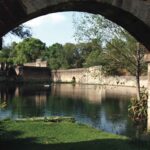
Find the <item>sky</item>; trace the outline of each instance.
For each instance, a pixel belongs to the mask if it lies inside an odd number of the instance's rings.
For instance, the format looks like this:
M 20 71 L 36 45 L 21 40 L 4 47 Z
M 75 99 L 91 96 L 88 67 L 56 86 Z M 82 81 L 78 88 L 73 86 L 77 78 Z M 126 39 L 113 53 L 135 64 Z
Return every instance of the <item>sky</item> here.
M 74 32 L 73 23 L 73 12 L 65 12 L 61 13 L 56 13 L 50 14 L 40 17 L 36 18 L 25 23 L 23 24 L 29 27 L 31 27 L 32 36 L 39 39 L 45 43 L 46 43 L 47 46 L 49 46 L 55 43 L 59 43 L 64 44 L 69 42 L 74 43 L 75 43 L 75 40 L 73 36 Z M 4 44 L 7 45 L 9 45 L 14 41 L 18 42 L 21 41 L 21 40 L 13 36 L 7 35 L 6 35 L 4 40 Z M 75 14 L 78 15 L 80 14 Z

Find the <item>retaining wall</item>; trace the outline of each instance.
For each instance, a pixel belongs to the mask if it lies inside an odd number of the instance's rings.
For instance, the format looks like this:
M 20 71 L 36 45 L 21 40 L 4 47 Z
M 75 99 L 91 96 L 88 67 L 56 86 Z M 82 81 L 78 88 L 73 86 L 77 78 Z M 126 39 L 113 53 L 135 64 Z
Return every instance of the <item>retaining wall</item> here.
M 84 68 L 75 69 L 61 70 L 53 70 L 51 74 L 52 80 L 52 81 L 57 82 L 72 82 L 75 78 L 75 82 L 77 83 L 88 84 L 99 84 L 112 85 L 129 86 L 133 87 L 136 86 L 136 81 L 134 76 L 105 76 L 103 75 L 101 70 L 101 66 L 94 66 L 96 67 Z M 141 87 L 147 87 L 147 76 L 141 76 L 140 79 Z

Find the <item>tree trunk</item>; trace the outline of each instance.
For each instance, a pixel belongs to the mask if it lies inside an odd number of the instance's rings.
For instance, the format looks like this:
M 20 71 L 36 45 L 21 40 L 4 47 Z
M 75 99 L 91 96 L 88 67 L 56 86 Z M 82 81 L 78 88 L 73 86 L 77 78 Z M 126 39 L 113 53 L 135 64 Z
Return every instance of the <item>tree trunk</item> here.
M 2 36 L 0 39 L 0 50 L 2 50 L 3 42 Z M 1 65 L 0 70 L 2 70 L 2 63 L 0 63 L 0 67 Z
M 139 43 L 137 43 L 137 48 L 136 53 L 137 51 L 136 56 L 136 86 L 137 98 L 138 102 L 140 99 L 140 70 L 141 72 L 140 68 L 141 70 L 140 65 L 140 52 Z
M 3 41 L 2 37 L 1 39 L 0 37 L 0 51 L 2 49 Z
M 136 87 L 137 99 L 139 102 L 140 98 L 140 78 L 137 70 L 136 79 Z

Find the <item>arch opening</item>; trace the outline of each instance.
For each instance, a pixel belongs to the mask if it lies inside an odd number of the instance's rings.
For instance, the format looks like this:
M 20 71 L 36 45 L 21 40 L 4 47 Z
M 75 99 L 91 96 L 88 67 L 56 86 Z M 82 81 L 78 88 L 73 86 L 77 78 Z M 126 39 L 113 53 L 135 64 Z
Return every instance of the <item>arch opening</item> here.
M 79 0 L 70 0 L 60 1 L 58 0 L 54 2 L 45 0 L 43 1 L 36 0 L 33 2 L 30 0 L 25 1 L 23 0 L 19 1 L 15 0 L 5 2 L 1 3 L 2 7 L 0 15 L 0 29 L 1 27 L 0 36 L 6 35 L 5 34 L 20 24 L 37 17 L 51 13 L 57 12 L 72 11 L 86 12 L 95 14 L 99 14 L 116 23 L 124 28 L 140 42 L 144 45 L 149 49 L 150 49 L 150 28 L 149 17 L 144 17 L 144 16 L 148 16 L 148 11 L 146 14 L 146 11 L 149 7 L 149 2 L 141 1 L 142 0 L 137 0 L 133 2 L 130 1 L 131 4 L 129 4 L 128 0 L 126 2 L 124 1 L 115 0 L 111 1 L 105 0 L 96 0 L 92 1 L 88 0 L 83 1 Z M 137 10 L 142 6 L 145 13 L 142 19 L 142 10 Z M 7 9 L 3 6 L 6 6 L 7 4 Z

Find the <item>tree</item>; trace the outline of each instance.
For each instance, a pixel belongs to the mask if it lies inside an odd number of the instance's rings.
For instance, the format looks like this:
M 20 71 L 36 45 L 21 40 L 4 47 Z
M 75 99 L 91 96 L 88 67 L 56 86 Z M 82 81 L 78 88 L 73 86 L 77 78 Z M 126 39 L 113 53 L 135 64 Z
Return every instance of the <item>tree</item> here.
M 95 50 L 91 52 L 88 56 L 85 61 L 84 66 L 89 67 L 93 66 L 104 65 L 104 61 L 101 53 L 99 50 Z
M 31 29 L 30 28 L 23 25 L 21 25 L 15 28 L 7 34 L 10 35 L 12 35 L 17 36 L 21 38 L 31 37 Z M 4 47 L 3 52 L 1 52 L 0 56 L 1 66 L 3 66 L 4 63 L 8 63 L 7 60 L 8 62 L 8 58 L 7 57 L 9 56 L 6 57 L 2 55 L 6 55 L 5 49 L 8 53 L 8 50 L 8 49 L 11 50 L 9 49 L 11 48 L 5 48 Z M 3 37 L 0 37 L 0 50 L 2 50 L 3 46 Z M 9 61 L 12 61 L 12 59 L 11 57 Z M 0 68 L 3 70 L 2 67 Z M 9 50 L 9 53 L 11 52 Z
M 32 62 L 36 61 L 36 59 L 40 58 L 43 52 L 46 48 L 45 43 L 44 43 L 38 39 L 34 38 L 27 38 L 25 39 L 21 42 L 16 45 L 13 51 L 13 60 L 15 64 L 22 64 L 28 62 Z
M 56 43 L 54 44 L 47 49 L 45 53 L 44 51 L 43 57 L 46 61 L 47 60 L 50 67 L 52 69 L 68 68 L 68 66 L 67 61 L 66 61 L 64 52 L 63 45 L 59 44 L 60 43 Z
M 139 81 L 139 76 L 142 72 L 141 68 L 145 68 L 143 66 L 143 57 L 144 51 L 143 49 L 139 49 L 136 45 L 137 41 L 122 28 L 111 22 L 107 20 L 103 17 L 98 15 L 88 14 L 81 14 L 83 15 L 79 18 L 74 17 L 75 33 L 76 40 L 81 42 L 83 41 L 90 42 L 94 39 L 98 39 L 97 40 L 102 43 L 103 51 L 100 55 L 102 56 L 100 56 L 94 52 L 91 53 L 88 58 L 88 62 L 91 62 L 91 60 L 95 60 L 99 58 L 103 58 L 102 61 L 103 67 L 106 73 L 109 74 L 114 74 L 112 75 L 119 73 L 119 70 L 126 69 L 133 75 L 136 75 L 137 89 L 137 98 L 139 99 L 140 90 Z M 103 59 L 105 58 L 106 60 Z
M 85 43 L 83 44 L 82 42 L 83 48 L 81 49 L 81 53 L 84 61 L 83 66 L 88 67 L 95 65 L 102 65 L 102 56 L 101 58 L 102 54 L 102 50 L 103 52 L 101 41 L 100 43 L 97 39 L 93 39 L 91 42 Z
M 96 15 L 87 13 L 81 13 L 80 17 L 79 17 L 74 14 L 73 18 L 73 22 L 75 30 L 74 36 L 75 38 L 78 42 L 90 42 L 94 39 L 95 39 L 101 43 L 106 44 L 102 42 L 109 41 L 113 38 L 113 37 L 118 36 L 118 32 L 119 32 L 123 29 L 114 23 L 106 19 L 100 15 Z
M 76 67 L 76 62 L 78 58 L 79 55 L 78 54 L 77 48 L 75 44 L 69 43 L 67 43 L 63 46 L 65 57 L 64 59 L 66 59 L 68 66 L 68 68 L 76 68 L 77 66 Z
M 2 50 L 0 52 L 0 62 L 13 63 L 13 58 L 12 60 L 13 54 L 13 50 L 14 52 L 15 46 L 18 44 L 16 42 L 12 42 L 10 46 L 4 46 Z
M 0 63 L 6 62 L 10 62 L 11 56 L 11 48 L 9 47 L 4 47 L 0 52 Z
M 139 44 L 132 36 L 127 33 L 123 33 L 126 34 L 123 39 L 117 39 L 119 38 L 112 39 L 112 41 L 107 44 L 107 48 L 108 50 L 106 54 L 107 56 L 106 60 L 107 59 L 112 61 L 113 66 L 117 66 L 120 70 L 125 68 L 130 74 L 135 76 L 136 78 L 137 95 L 137 99 L 140 100 L 140 75 L 145 72 L 146 72 L 146 64 L 145 64 L 143 59 L 144 57 L 145 50 L 141 48 L 138 46 Z

